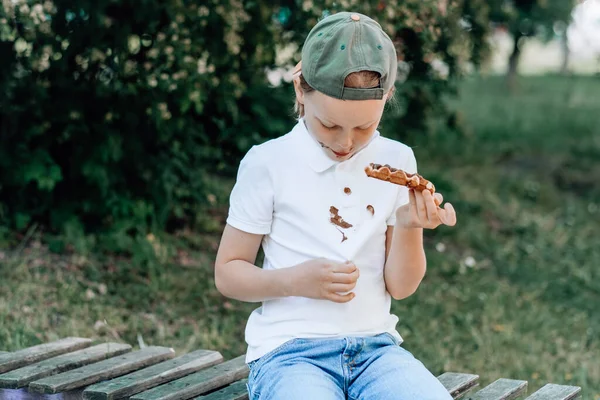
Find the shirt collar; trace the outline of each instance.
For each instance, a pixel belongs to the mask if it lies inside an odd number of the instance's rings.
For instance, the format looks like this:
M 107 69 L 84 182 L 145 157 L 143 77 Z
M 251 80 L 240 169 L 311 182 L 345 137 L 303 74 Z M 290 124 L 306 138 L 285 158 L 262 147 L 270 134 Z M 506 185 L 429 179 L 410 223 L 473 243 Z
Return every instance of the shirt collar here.
M 311 168 L 318 173 L 323 172 L 335 165 L 343 163 L 352 163 L 373 148 L 373 142 L 380 136 L 379 131 L 375 131 L 368 144 L 351 158 L 342 162 L 335 161 L 327 155 L 325 150 L 321 145 L 308 130 L 306 126 L 303 118 L 300 118 L 296 127 L 297 132 L 296 133 L 301 142 L 301 149 L 305 152 L 307 161 Z

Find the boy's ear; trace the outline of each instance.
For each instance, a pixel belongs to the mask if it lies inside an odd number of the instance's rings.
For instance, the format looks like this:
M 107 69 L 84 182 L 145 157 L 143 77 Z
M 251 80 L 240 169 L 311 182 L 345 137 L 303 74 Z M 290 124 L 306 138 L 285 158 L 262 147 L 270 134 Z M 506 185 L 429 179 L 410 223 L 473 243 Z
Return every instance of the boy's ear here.
M 385 101 L 387 102 L 392 100 L 394 96 L 396 89 L 394 85 L 388 92 L 386 95 Z
M 300 82 L 300 78 L 295 78 L 293 81 L 295 93 L 296 93 L 296 98 L 299 103 L 303 105 L 304 105 L 304 92 L 301 87 Z

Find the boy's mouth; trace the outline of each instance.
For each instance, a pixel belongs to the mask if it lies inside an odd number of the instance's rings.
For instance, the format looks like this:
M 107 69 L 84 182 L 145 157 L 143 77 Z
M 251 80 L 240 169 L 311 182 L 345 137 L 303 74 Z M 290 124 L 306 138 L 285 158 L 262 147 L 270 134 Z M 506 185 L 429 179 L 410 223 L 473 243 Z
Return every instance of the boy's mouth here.
M 337 152 L 335 151 L 330 147 L 319 141 L 319 143 L 321 146 L 322 147 L 328 149 L 338 157 L 341 158 L 345 157 L 351 154 L 352 154 L 353 150 L 352 148 L 349 152 Z
M 340 157 L 344 157 L 350 154 L 350 152 L 344 153 L 340 153 L 333 150 L 331 150 L 336 156 Z

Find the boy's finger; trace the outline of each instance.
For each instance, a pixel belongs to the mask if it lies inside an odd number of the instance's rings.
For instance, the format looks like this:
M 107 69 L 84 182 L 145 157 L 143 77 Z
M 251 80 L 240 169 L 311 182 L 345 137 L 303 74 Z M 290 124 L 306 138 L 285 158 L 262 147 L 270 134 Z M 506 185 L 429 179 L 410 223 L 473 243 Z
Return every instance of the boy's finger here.
M 409 201 L 410 207 L 416 210 L 417 206 L 417 202 L 415 192 L 413 189 L 409 189 Z
M 423 190 L 423 197 L 427 211 L 427 219 L 429 223 L 434 225 L 439 223 L 438 209 L 434 201 L 434 198 L 429 190 Z
M 333 292 L 339 294 L 346 294 L 348 293 L 355 288 L 356 284 L 355 282 L 353 283 L 348 283 L 344 284 L 340 283 L 334 283 L 330 285 L 329 289 Z
M 341 273 L 343 272 L 334 273 L 331 282 L 334 283 L 350 283 L 354 282 L 358 279 L 359 275 L 359 271 L 358 268 L 353 271 L 348 273 Z
M 346 274 L 351 273 L 357 269 L 356 265 L 349 261 L 347 261 L 343 263 L 339 263 L 334 267 L 333 272 L 336 273 L 342 273 Z
M 427 221 L 427 212 L 422 192 L 417 192 L 413 190 L 416 200 L 416 211 L 419 219 L 421 223 L 423 223 Z
M 437 193 L 437 192 L 432 196 L 434 197 L 434 201 L 436 205 L 436 206 L 440 206 L 443 202 L 443 195 L 441 193 Z
M 448 223 L 449 226 L 453 226 L 456 225 L 457 220 L 456 216 L 456 212 L 454 208 L 451 203 L 447 203 L 444 208 L 447 212 L 448 216 L 449 216 Z
M 444 209 L 442 209 L 438 210 L 442 223 L 449 226 L 453 226 L 455 225 L 457 220 L 456 217 L 456 213 L 451 203 L 446 203 Z
M 337 293 L 329 293 L 326 297 L 326 299 L 330 300 L 337 303 L 343 303 L 347 302 L 351 300 L 355 297 L 355 293 L 351 292 L 343 295 L 341 295 Z

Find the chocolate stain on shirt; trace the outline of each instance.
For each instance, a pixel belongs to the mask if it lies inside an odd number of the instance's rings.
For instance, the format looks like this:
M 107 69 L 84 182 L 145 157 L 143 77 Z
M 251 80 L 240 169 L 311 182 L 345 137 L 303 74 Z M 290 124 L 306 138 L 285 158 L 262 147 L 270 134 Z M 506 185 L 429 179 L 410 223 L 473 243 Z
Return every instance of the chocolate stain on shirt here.
M 332 206 L 331 205 L 330 210 L 329 210 L 331 214 L 330 221 L 332 224 L 336 225 L 336 229 L 341 233 L 342 233 L 342 239 L 341 243 L 348 239 L 348 238 L 343 231 L 338 228 L 340 228 L 347 229 L 353 226 L 353 225 L 343 220 L 343 218 L 339 215 L 339 211 L 336 207 Z
M 342 232 L 339 228 L 335 228 L 342 234 L 342 239 L 341 243 L 342 243 L 346 240 L 348 239 L 348 238 L 343 231 Z
M 339 215 L 339 211 L 336 207 L 332 206 L 330 208 L 331 217 L 330 218 L 330 222 L 344 229 L 347 229 L 353 226 L 353 225 L 343 220 L 343 218 Z
M 372 214 L 373 216 L 375 211 L 373 206 L 371 205 L 367 205 L 366 209 L 371 213 L 371 216 Z

